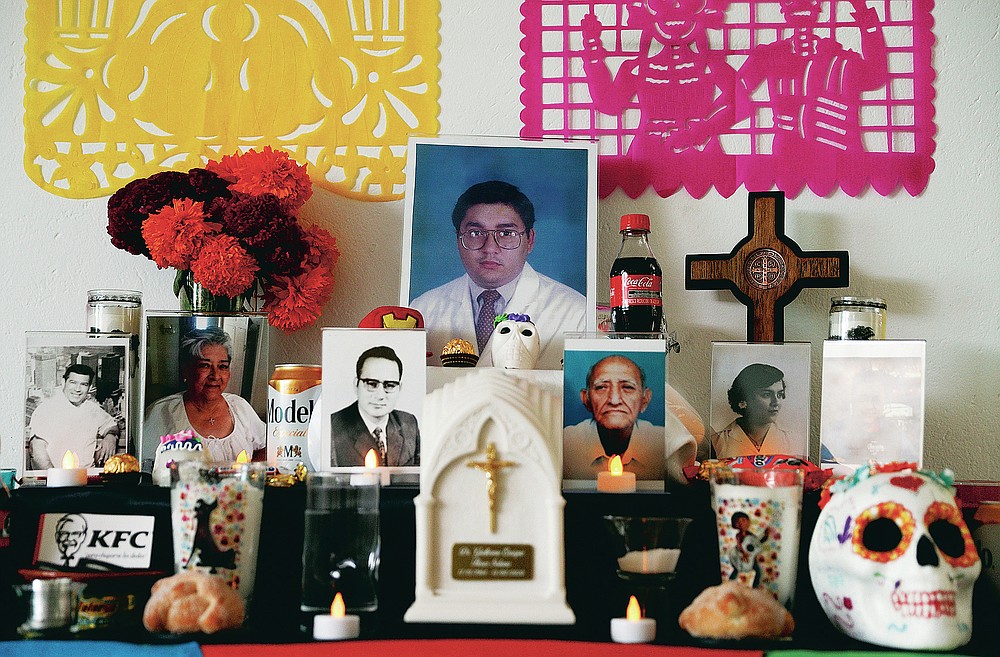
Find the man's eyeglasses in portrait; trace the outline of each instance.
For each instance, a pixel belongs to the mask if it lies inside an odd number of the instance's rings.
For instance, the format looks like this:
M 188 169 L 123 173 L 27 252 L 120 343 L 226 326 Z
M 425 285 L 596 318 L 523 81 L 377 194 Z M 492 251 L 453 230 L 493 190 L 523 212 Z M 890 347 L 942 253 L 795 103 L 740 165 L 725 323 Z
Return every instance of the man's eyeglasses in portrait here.
M 360 383 L 364 385 L 367 391 L 374 392 L 381 386 L 385 392 L 389 393 L 394 392 L 400 387 L 400 381 L 386 380 L 385 381 L 369 378 L 359 378 Z
M 458 234 L 463 248 L 470 250 L 479 250 L 484 248 L 491 233 L 500 249 L 509 250 L 513 250 L 518 248 L 521 244 L 521 239 L 525 232 L 518 231 L 511 229 L 470 229 Z

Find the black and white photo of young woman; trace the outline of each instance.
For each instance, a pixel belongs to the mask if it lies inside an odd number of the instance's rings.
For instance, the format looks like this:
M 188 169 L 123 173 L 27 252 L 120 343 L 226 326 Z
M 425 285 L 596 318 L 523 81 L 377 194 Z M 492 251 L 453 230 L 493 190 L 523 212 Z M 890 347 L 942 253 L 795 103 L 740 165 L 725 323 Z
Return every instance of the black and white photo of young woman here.
M 715 343 L 713 347 L 712 425 L 711 444 L 716 458 L 730 458 L 740 456 L 782 454 L 804 457 L 808 456 L 809 360 L 809 345 L 805 343 L 771 344 Z

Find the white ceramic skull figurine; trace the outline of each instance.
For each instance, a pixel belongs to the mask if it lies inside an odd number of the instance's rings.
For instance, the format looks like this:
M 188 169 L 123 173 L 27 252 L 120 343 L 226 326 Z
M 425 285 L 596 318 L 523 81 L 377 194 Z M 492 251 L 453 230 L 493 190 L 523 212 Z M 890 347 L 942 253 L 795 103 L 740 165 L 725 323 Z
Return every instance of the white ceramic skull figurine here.
M 512 313 L 498 316 L 492 337 L 492 356 L 494 367 L 509 369 L 533 369 L 538 359 L 540 352 L 540 342 L 537 329 L 528 315 Z
M 968 643 L 971 637 L 973 585 L 981 570 L 980 559 L 950 487 L 950 472 L 938 475 L 910 470 L 872 473 L 866 466 L 849 478 L 834 485 L 833 494 L 819 516 L 809 549 L 809 571 L 818 600 L 832 623 L 845 634 L 869 643 L 901 649 L 950 650 Z

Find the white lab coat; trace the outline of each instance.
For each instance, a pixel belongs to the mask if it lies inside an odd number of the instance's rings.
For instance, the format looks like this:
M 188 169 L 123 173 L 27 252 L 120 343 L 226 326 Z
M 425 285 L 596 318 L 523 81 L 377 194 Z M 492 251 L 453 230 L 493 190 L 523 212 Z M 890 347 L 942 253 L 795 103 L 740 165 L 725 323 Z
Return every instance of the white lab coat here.
M 536 369 L 561 369 L 565 332 L 582 332 L 586 330 L 586 298 L 577 291 L 534 270 L 529 264 L 525 263 L 515 289 L 503 312 L 528 314 L 538 330 L 541 350 Z M 428 365 L 440 365 L 440 351 L 447 342 L 455 338 L 462 338 L 476 345 L 476 334 L 468 274 L 423 293 L 409 304 L 423 315 L 427 336 L 427 349 L 433 353 Z M 478 366 L 492 366 L 492 336 L 480 357 Z

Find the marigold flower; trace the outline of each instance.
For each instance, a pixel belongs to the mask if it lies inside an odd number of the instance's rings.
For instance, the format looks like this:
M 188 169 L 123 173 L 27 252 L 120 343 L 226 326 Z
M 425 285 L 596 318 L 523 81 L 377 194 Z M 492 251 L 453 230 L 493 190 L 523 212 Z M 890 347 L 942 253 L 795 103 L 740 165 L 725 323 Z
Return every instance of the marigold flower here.
M 236 238 L 228 235 L 220 234 L 205 240 L 200 252 L 191 263 L 190 267 L 194 280 L 202 285 L 212 293 L 218 296 L 235 297 L 245 292 L 255 283 L 257 273 L 259 268 L 255 259 L 241 246 Z
M 218 231 L 220 225 L 205 221 L 203 203 L 184 198 L 176 200 L 152 215 L 143 223 L 142 234 L 151 257 L 160 268 L 172 267 L 187 268 L 200 250 L 204 239 Z
M 154 174 L 149 177 L 132 181 L 114 193 L 108 201 L 108 231 L 113 245 L 130 253 L 150 257 L 142 234 L 142 225 L 149 215 L 172 203 L 177 198 L 190 197 L 188 179 L 186 173 L 167 171 Z
M 265 301 L 263 309 L 269 313 L 269 323 L 287 332 L 291 332 L 312 324 L 321 314 L 323 305 L 328 301 L 333 288 L 333 278 L 329 271 L 322 268 L 313 268 L 293 277 L 277 276 L 271 284 L 265 287 Z
M 315 225 L 304 228 L 304 237 L 308 250 L 302 265 L 307 268 L 318 267 L 324 267 L 331 271 L 340 257 L 340 253 L 336 245 L 336 239 L 326 230 Z
M 340 255 L 332 234 L 315 226 L 304 229 L 294 215 L 312 193 L 306 165 L 295 162 L 287 151 L 266 148 L 223 156 L 219 161 L 209 161 L 205 168 L 194 167 L 187 172 L 165 171 L 129 183 L 112 196 L 108 204 L 108 231 L 116 247 L 152 258 L 158 266 L 179 268 L 178 280 L 192 279 L 217 296 L 246 297 L 262 289 L 272 323 L 289 332 L 308 325 L 318 318 L 334 287 L 332 270 Z
M 261 151 L 250 150 L 241 154 L 223 157 L 219 163 L 209 162 L 207 169 L 232 182 L 228 188 L 234 192 L 240 192 L 252 195 L 271 194 L 278 198 L 286 212 L 295 213 L 312 194 L 311 183 L 304 165 L 299 164 L 290 158 L 287 152 L 281 150 L 273 151 L 269 145 Z
M 205 168 L 211 172 L 230 183 L 236 182 L 239 176 L 239 166 L 241 154 L 238 152 L 234 154 L 223 156 L 220 161 L 209 160 Z

